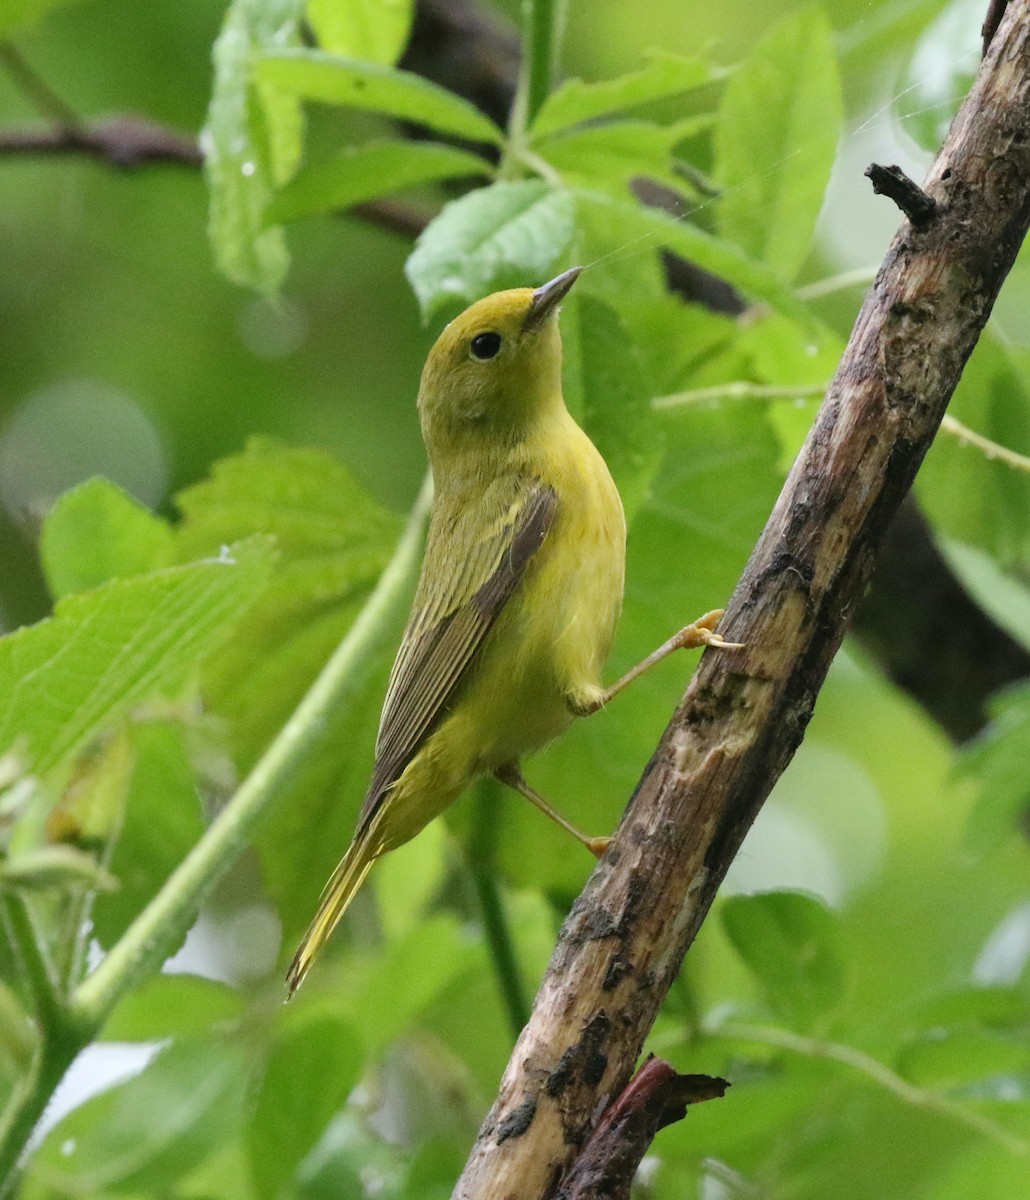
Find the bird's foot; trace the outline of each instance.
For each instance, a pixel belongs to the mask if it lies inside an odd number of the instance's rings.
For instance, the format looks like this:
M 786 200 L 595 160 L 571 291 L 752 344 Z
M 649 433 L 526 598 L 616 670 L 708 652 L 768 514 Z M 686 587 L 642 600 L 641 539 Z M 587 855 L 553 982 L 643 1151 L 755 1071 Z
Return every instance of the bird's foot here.
M 735 649 L 744 648 L 744 643 L 727 642 L 715 629 L 725 613 L 721 608 L 707 613 L 681 630 L 677 636 L 678 648 L 689 649 L 704 646 L 709 646 L 721 649 Z

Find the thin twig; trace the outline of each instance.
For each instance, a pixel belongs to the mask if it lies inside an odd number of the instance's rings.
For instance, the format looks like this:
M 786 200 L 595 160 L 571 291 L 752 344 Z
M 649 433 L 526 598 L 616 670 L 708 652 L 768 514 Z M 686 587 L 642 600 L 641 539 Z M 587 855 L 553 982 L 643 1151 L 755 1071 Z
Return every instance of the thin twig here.
M 1000 462 L 1013 469 L 1030 474 L 1030 457 L 1012 450 L 976 432 L 949 414 L 942 419 L 941 431 L 956 438 L 963 444 L 967 444 L 977 448 L 990 460 Z
M 789 399 L 819 397 L 825 394 L 828 384 L 776 385 L 764 385 L 743 381 L 735 381 L 726 384 L 688 390 L 656 398 L 651 401 L 651 407 L 657 411 L 665 411 L 725 400 L 735 401 Z
M 747 381 L 736 381 L 726 384 L 688 390 L 653 399 L 650 406 L 657 411 L 669 411 L 727 400 L 734 401 L 814 398 L 824 395 L 830 384 L 774 385 L 753 384 Z M 939 431 L 981 451 L 988 460 L 999 462 L 1015 470 L 1030 474 L 1030 458 L 976 432 L 949 414 L 944 414 Z
M 878 267 L 862 267 L 817 280 L 795 289 L 795 298 L 806 302 L 855 287 L 867 287 L 874 282 Z
M 0 156 L 43 156 L 84 155 L 120 169 L 131 170 L 159 162 L 196 168 L 202 165 L 203 157 L 196 140 L 187 135 L 139 116 L 127 114 L 95 121 L 84 122 L 73 127 L 58 125 L 42 129 L 0 129 Z
M 1030 1144 L 987 1116 L 939 1093 L 913 1085 L 876 1058 L 852 1046 L 807 1037 L 782 1028 L 727 1021 L 704 1027 L 707 1036 L 756 1043 L 783 1049 L 814 1059 L 826 1059 L 838 1062 L 859 1072 L 909 1105 L 944 1115 L 989 1138 L 1013 1153 L 1030 1158 Z
M 40 116 L 48 119 L 60 128 L 69 131 L 82 131 L 79 115 L 41 77 L 11 42 L 3 40 L 0 44 L 0 65 L 18 88 L 27 101 L 36 109 Z

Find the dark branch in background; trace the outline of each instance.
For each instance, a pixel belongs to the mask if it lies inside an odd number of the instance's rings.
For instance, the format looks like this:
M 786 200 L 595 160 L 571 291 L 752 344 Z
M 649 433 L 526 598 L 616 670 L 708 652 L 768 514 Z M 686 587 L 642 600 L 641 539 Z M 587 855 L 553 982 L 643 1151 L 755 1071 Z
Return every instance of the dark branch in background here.
M 139 116 L 126 114 L 98 120 L 84 121 L 35 71 L 10 42 L 0 42 L 0 67 L 27 100 L 49 123 L 44 129 L 0 129 L 0 154 L 43 156 L 50 155 L 83 154 L 119 168 L 135 169 L 153 162 L 175 163 L 194 167 L 202 165 L 203 158 L 195 139 Z
M 520 39 L 517 31 L 492 14 L 488 15 L 468 0 L 418 0 L 410 42 L 399 64 L 403 68 L 424 76 L 469 100 L 501 126 L 506 125 L 515 92 L 520 62 Z
M 131 170 L 155 163 L 177 164 L 195 168 L 202 165 L 203 157 L 195 139 L 141 117 L 127 114 L 70 126 L 57 125 L 42 129 L 0 130 L 0 155 L 18 155 L 45 156 L 82 154 L 117 168 Z
M 892 679 L 903 688 L 957 740 L 974 735 L 985 723 L 985 700 L 995 688 L 1030 674 L 1027 652 L 993 622 L 964 589 L 933 542 L 929 528 L 912 498 L 906 498 L 898 530 L 888 533 L 868 598 L 859 610 L 856 627 Z M 34 72 L 8 42 L 0 44 L 0 66 L 51 125 L 42 129 L 0 131 L 0 156 L 80 154 L 127 171 L 160 163 L 199 167 L 203 161 L 195 139 L 145 119 L 127 115 L 94 122 L 81 120 Z M 418 0 L 411 41 L 400 64 L 464 95 L 496 120 L 504 122 L 512 101 L 519 65 L 519 40 L 514 31 L 465 0 Z M 683 299 L 733 317 L 746 311 L 746 303 L 729 283 L 668 251 L 661 251 L 668 286 Z M 382 199 L 352 209 L 357 217 L 406 238 L 417 237 L 433 214 L 399 199 Z M 649 181 L 636 182 L 638 198 L 681 213 L 683 198 Z M 989 44 L 1008 0 L 992 0 L 983 34 Z
M 726 636 L 745 645 L 733 654 L 706 653 L 632 798 L 612 844 L 570 912 L 535 1001 L 532 1019 L 520 1037 L 454 1196 L 456 1200 L 552 1200 L 594 1131 L 599 1113 L 621 1094 L 661 1005 L 750 825 L 801 741 L 820 689 L 873 568 L 879 546 L 936 433 L 947 405 L 1030 224 L 1030 0 L 1011 3 L 978 78 L 930 171 L 924 189 L 938 203 L 938 217 L 924 232 L 903 224 L 863 305 L 827 396 L 729 604 L 723 624 Z
M 349 210 L 351 214 L 379 228 L 414 240 L 426 227 L 434 214 L 421 207 L 399 200 L 386 198 L 360 204 Z
M 990 44 L 1001 22 L 1008 4 L 1008 0 L 990 0 L 988 10 L 981 31 L 984 57 L 988 52 Z
M 909 496 L 892 524 L 873 575 L 873 582 L 855 618 L 855 632 L 897 685 L 918 698 L 932 717 L 958 742 L 974 736 L 987 723 L 987 699 L 998 689 L 1030 675 L 1030 654 L 977 605 L 953 573 L 934 541 L 932 530 L 915 501 Z

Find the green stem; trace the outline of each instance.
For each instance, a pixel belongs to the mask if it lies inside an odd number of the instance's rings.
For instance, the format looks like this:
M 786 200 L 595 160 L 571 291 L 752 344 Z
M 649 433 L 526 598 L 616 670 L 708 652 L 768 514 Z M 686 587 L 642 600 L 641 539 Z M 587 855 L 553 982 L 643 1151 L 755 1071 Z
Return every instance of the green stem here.
M 2 898 L 5 922 L 26 978 L 33 1001 L 39 1038 L 31 1068 L 17 1084 L 0 1118 L 0 1199 L 11 1194 L 18 1174 L 18 1166 L 28 1140 L 55 1089 L 76 1055 L 88 1041 L 93 1031 L 71 1025 L 50 963 L 37 933 L 28 908 L 22 897 L 14 895 Z
M 878 269 L 877 267 L 863 267 L 811 282 L 795 289 L 795 295 L 798 300 L 808 301 L 855 287 L 867 287 L 874 282 Z
M 329 717 L 355 689 L 406 603 L 418 565 L 424 524 L 431 496 L 431 485 L 427 479 L 392 558 L 354 624 L 283 729 L 219 816 L 94 972 L 82 982 L 71 997 L 72 1014 L 86 1024 L 101 1024 L 120 998 L 157 967 L 188 928 L 202 902 L 240 854 L 258 822 L 265 817 L 323 734 Z
M 803 1036 L 782 1028 L 750 1024 L 731 1020 L 708 1026 L 704 1030 L 708 1036 L 755 1043 L 782 1049 L 810 1058 L 836 1061 L 862 1074 L 907 1104 L 943 1115 L 994 1141 L 1017 1156 L 1030 1157 L 1030 1143 L 987 1116 L 942 1094 L 913 1085 L 874 1057 L 852 1046 Z
M 31 1071 L 18 1085 L 0 1119 L 0 1200 L 13 1196 L 18 1178 L 20 1164 L 31 1135 L 57 1087 L 80 1050 L 89 1042 L 93 1031 L 60 1027 L 47 1033 L 38 1051 Z
M 3 898 L 3 911 L 6 923 L 29 987 L 38 1021 L 45 1028 L 58 1022 L 64 1003 L 58 991 L 55 973 L 34 924 L 26 902 L 20 895 L 10 895 Z
M 654 411 L 666 411 L 725 401 L 767 400 L 817 398 L 824 395 L 831 383 L 788 385 L 767 385 L 741 381 L 688 390 L 652 399 L 651 406 Z M 981 451 L 990 461 L 998 461 L 1015 470 L 1030 474 L 1030 456 L 1021 454 L 976 432 L 949 414 L 944 415 L 940 428 L 941 432 Z
M 764 400 L 809 398 L 822 397 L 830 383 L 789 385 L 762 385 L 740 380 L 729 383 L 702 388 L 693 389 L 652 399 L 651 408 L 658 411 L 682 408 L 727 400 Z
M 944 414 L 941 425 L 941 432 L 957 438 L 960 444 L 972 446 L 981 451 L 989 461 L 998 461 L 1011 468 L 1026 473 L 1030 473 L 1030 457 L 1012 450 L 972 430 L 950 414 Z
M 490 778 L 477 785 L 474 807 L 474 819 L 468 855 L 471 876 L 477 895 L 486 938 L 502 999 L 515 1040 L 529 1020 L 530 1010 L 497 880 L 496 866 L 500 800 L 500 785 Z
M 564 19 L 564 0 L 523 0 L 523 49 L 519 80 L 512 112 L 510 135 L 513 145 L 519 153 L 524 147 L 527 132 L 551 89 L 557 61 L 557 52 Z

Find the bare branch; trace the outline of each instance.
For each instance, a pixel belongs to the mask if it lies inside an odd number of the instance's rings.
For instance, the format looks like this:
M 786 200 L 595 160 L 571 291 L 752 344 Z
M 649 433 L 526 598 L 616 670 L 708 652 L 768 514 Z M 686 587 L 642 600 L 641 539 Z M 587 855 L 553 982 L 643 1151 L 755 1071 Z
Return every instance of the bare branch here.
M 998 689 L 1030 675 L 1030 653 L 978 605 L 953 572 L 935 542 L 933 531 L 911 494 L 904 501 L 883 543 L 871 584 L 855 617 L 855 632 L 894 683 L 916 697 L 932 718 L 957 742 L 971 738 L 987 724 L 987 700 Z
M 662 1128 L 684 1118 L 690 1105 L 722 1097 L 730 1085 L 726 1080 L 705 1075 L 681 1075 L 661 1059 L 650 1058 L 600 1118 L 589 1141 L 564 1179 L 557 1200 L 629 1200 L 633 1178 L 656 1133 Z
M 662 1002 L 749 826 L 801 741 L 828 668 L 869 577 L 879 545 L 933 438 L 955 387 L 1030 224 L 1030 0 L 1012 0 L 972 90 L 923 186 L 938 208 L 937 218 L 922 232 L 906 223 L 896 236 L 861 312 L 827 398 L 727 609 L 724 632 L 747 647 L 731 656 L 707 652 L 628 806 L 612 845 L 572 909 L 538 994 L 530 1024 L 524 1029 L 456 1191 L 459 1200 L 552 1198 L 603 1109 L 623 1090 Z

